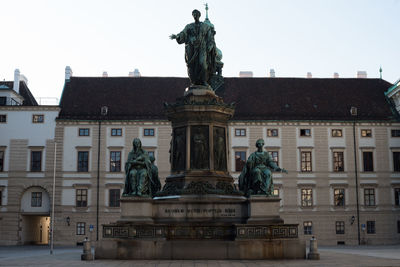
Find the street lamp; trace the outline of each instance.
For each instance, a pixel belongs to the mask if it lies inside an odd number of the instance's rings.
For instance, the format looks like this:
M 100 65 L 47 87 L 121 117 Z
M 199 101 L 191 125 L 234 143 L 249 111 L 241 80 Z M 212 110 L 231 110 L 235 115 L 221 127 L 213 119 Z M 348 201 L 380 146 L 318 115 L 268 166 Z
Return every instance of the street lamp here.
M 353 138 L 354 158 L 355 177 L 356 191 L 356 200 L 357 220 L 358 240 L 358 245 L 360 245 L 361 244 L 360 239 L 360 229 L 359 200 L 359 192 L 358 177 L 357 156 L 356 137 L 356 133 L 355 126 L 358 113 L 358 109 L 355 107 L 351 107 L 350 112 L 351 116 L 354 118 L 353 123 Z M 354 220 L 353 219 L 354 215 L 352 218 L 352 222 Z

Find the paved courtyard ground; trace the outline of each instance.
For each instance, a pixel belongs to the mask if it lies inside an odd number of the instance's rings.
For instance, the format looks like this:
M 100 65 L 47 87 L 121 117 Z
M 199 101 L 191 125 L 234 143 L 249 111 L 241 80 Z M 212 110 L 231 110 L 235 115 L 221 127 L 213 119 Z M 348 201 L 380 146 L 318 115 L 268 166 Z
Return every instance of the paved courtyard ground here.
M 355 246 L 319 247 L 321 260 L 317 261 L 303 260 L 255 260 L 253 261 L 247 260 L 228 261 L 220 260 L 132 260 L 128 261 L 124 260 L 120 261 L 110 260 L 81 261 L 80 256 L 82 252 L 82 247 L 56 247 L 52 256 L 49 252 L 49 247 L 45 246 L 16 246 L 0 247 L 0 266 L 85 266 L 89 265 L 98 266 L 133 266 L 148 267 L 155 266 L 159 267 L 192 266 L 196 267 L 211 266 L 232 267 L 275 266 L 372 266 L 400 266 L 400 245 L 396 246 L 363 246 L 359 247 Z

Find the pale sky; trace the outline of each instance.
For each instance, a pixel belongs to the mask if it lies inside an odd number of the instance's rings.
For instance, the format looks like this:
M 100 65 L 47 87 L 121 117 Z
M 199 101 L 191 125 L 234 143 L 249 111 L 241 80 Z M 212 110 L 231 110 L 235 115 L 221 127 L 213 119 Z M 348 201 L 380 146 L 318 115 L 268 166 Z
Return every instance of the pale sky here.
M 378 78 L 380 65 L 383 70 L 383 79 L 393 83 L 400 78 L 400 0 L 254 0 L 240 1 L 210 0 L 206 1 L 184 0 L 157 1 L 153 0 L 115 0 L 109 1 L 93 0 L 70 0 L 66 1 L 44 0 L 0 0 L 0 80 L 13 80 L 16 67 L 28 78 L 28 85 L 35 97 L 60 97 L 63 89 L 65 66 L 71 66 L 74 76 L 101 76 L 104 70 L 111 76 L 126 76 L 137 67 L 143 76 L 164 76 L 187 77 L 184 55 L 184 45 L 179 45 L 167 37 L 171 34 L 180 32 L 186 24 L 193 22 L 191 13 L 194 8 L 202 11 L 201 22 L 205 17 L 204 2 L 209 4 L 209 18 L 215 26 L 217 46 L 222 50 L 224 66 L 223 73 L 224 77 L 237 77 L 240 71 L 253 71 L 255 77 L 267 77 L 271 68 L 275 69 L 276 77 L 305 77 L 308 71 L 316 78 L 331 78 L 334 72 L 338 72 L 341 78 L 354 78 L 358 70 L 366 71 L 369 78 Z

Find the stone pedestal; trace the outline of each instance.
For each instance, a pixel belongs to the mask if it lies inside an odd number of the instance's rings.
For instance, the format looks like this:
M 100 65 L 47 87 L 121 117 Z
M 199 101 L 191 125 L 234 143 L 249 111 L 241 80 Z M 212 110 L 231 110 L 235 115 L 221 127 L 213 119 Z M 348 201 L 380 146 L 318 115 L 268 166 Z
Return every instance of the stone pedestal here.
M 248 200 L 248 213 L 249 217 L 246 223 L 255 224 L 261 224 L 259 223 L 268 224 L 283 224 L 283 220 L 279 217 L 280 200 L 282 200 L 278 197 L 269 197 L 261 195 L 252 195 Z

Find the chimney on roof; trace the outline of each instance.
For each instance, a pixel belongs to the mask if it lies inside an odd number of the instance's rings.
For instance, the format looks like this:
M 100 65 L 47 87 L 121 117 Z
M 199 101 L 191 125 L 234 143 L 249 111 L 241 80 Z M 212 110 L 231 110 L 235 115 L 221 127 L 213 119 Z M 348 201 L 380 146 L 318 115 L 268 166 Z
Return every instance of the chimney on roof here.
M 367 72 L 365 71 L 358 71 L 357 74 L 357 78 L 367 78 Z
M 19 69 L 15 69 L 14 74 L 14 81 L 13 88 L 15 92 L 19 94 L 19 89 L 21 74 L 20 76 L 20 71 Z
M 70 66 L 66 66 L 65 71 L 65 80 L 70 80 L 70 79 L 73 75 L 73 74 L 72 70 Z
M 270 73 L 269 77 L 274 78 L 275 76 L 275 70 L 274 69 L 270 69 Z
M 307 78 L 312 78 L 312 73 L 311 72 L 307 72 Z
M 339 74 L 336 72 L 334 72 L 333 77 L 334 78 L 339 78 Z
M 253 76 L 253 72 L 251 71 L 240 71 L 239 73 L 239 77 L 244 78 L 252 78 Z
M 129 72 L 129 77 L 141 77 L 141 74 L 137 68 L 132 72 Z
M 108 75 L 107 71 L 104 71 L 102 75 L 102 77 L 108 77 Z

